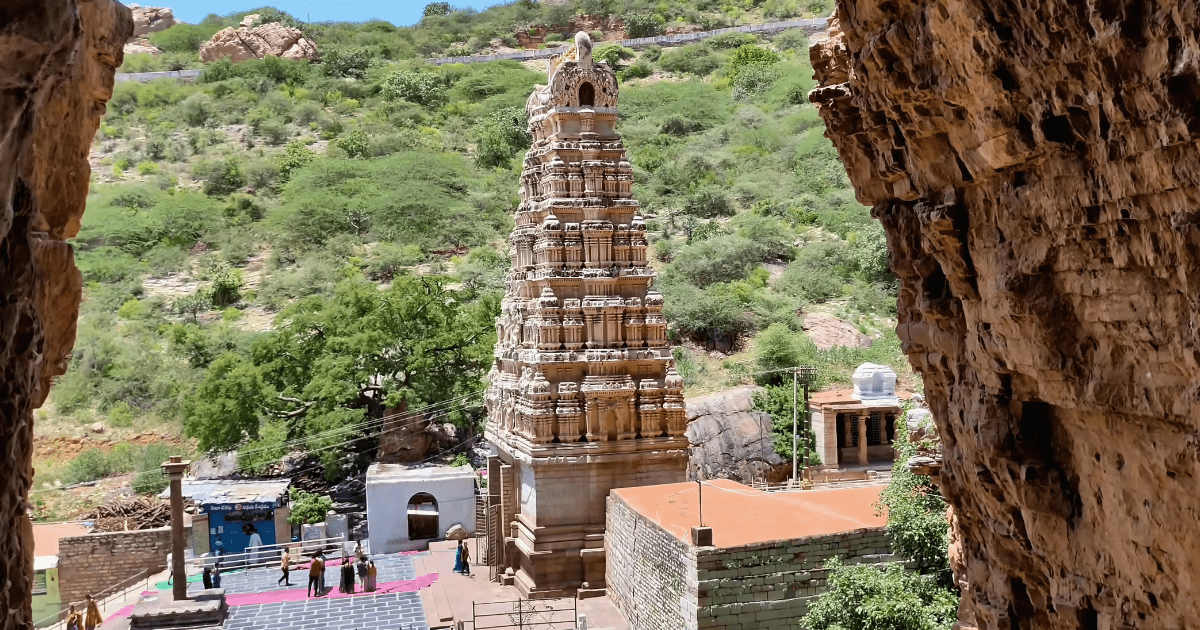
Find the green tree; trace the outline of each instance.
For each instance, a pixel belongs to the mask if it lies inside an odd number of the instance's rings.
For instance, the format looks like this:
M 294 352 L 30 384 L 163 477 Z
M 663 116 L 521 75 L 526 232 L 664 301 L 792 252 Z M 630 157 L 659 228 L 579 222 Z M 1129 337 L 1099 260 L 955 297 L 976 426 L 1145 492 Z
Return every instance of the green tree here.
M 781 384 L 785 379 L 791 381 L 791 376 L 779 370 L 799 366 L 804 362 L 804 352 L 799 343 L 798 334 L 782 323 L 774 323 L 758 335 L 756 342 L 756 368 L 761 373 L 757 379 L 760 384 Z
M 959 597 L 937 584 L 931 577 L 906 573 L 901 564 L 893 563 L 882 569 L 868 565 L 841 566 L 836 560 L 826 565 L 828 590 L 810 605 L 809 613 L 800 621 L 803 627 L 818 630 L 949 630 L 956 620 Z
M 798 466 L 822 464 L 821 458 L 816 449 L 815 437 L 808 428 L 801 389 L 798 393 L 793 388 L 790 374 L 786 374 L 779 385 L 768 385 L 753 394 L 753 408 L 770 414 L 773 433 L 773 447 L 777 453 L 789 460 L 793 453 L 793 400 L 800 407 L 796 411 L 798 421 L 796 427 L 800 431 L 795 443 L 798 460 Z
M 890 482 L 881 495 L 877 508 L 887 514 L 886 532 L 893 551 L 916 562 L 920 571 L 932 575 L 943 585 L 950 586 L 951 574 L 948 561 L 949 527 L 945 500 L 936 484 L 928 477 L 916 475 L 907 469 L 907 459 L 917 454 L 919 445 L 910 441 L 907 435 L 907 410 L 904 416 L 896 422 L 897 433 L 895 443 L 897 454 Z
M 423 12 L 423 16 L 442 16 L 449 15 L 452 10 L 451 5 L 447 2 L 434 2 L 426 5 Z
M 261 370 L 237 354 L 227 352 L 212 363 L 197 390 L 184 403 L 184 432 L 198 440 L 198 447 L 203 451 L 232 449 L 245 439 L 258 437 L 259 419 L 266 405 L 265 401 L 268 395 Z
M 293 524 L 311 524 L 325 522 L 328 513 L 333 507 L 333 503 L 330 497 L 309 493 L 297 488 L 292 488 L 289 492 L 289 497 L 291 508 L 287 521 Z

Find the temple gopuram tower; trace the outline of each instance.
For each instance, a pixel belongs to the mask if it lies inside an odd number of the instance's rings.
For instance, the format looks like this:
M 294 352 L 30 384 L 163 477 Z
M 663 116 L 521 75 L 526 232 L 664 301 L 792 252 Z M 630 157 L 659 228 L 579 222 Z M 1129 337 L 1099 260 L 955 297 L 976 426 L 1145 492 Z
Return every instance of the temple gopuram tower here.
M 574 48 L 550 60 L 548 85 L 537 87 L 526 104 L 533 144 L 526 156 L 510 252 L 513 262 L 498 324 L 498 340 L 487 398 L 488 417 L 486 435 L 497 454 L 489 462 L 489 500 L 494 517 L 485 519 L 488 538 L 487 562 L 511 569 L 516 586 L 528 597 L 584 596 L 604 590 L 605 497 L 615 488 L 686 481 L 688 446 L 681 377 L 675 370 L 666 334 L 662 295 L 652 288 L 656 274 L 647 264 L 646 227 L 632 194 L 632 169 L 616 131 L 618 84 L 607 63 L 593 63 L 589 35 L 579 32 Z

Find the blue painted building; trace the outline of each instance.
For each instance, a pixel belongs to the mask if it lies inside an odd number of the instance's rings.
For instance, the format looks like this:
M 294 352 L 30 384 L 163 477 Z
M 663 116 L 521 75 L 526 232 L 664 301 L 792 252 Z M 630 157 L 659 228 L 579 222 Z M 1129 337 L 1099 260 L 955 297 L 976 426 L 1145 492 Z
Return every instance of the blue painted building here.
M 290 528 L 286 521 L 289 510 L 287 504 L 287 490 L 291 480 L 215 479 L 190 480 L 185 478 L 182 487 L 183 495 L 197 504 L 197 513 L 193 517 L 193 536 L 199 536 L 201 526 L 208 529 L 207 546 L 201 540 L 193 540 L 193 547 L 198 553 L 223 551 L 225 555 L 239 554 L 248 550 L 253 532 L 257 532 L 264 546 L 291 541 Z M 162 496 L 169 496 L 169 488 Z

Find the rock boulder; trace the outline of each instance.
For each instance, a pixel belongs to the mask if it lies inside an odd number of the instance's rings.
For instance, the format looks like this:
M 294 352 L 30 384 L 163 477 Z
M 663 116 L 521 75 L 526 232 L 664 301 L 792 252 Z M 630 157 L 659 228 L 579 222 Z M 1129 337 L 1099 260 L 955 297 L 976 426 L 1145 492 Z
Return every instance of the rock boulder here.
M 162 50 L 153 45 L 147 38 L 136 38 L 125 44 L 123 48 L 124 54 L 128 55 L 133 54 L 161 54 Z
M 316 45 L 298 29 L 276 22 L 261 25 L 256 27 L 226 28 L 218 32 L 207 42 L 201 45 L 199 53 L 202 61 L 207 62 L 222 58 L 226 58 L 235 63 L 251 59 L 259 59 L 269 56 L 291 59 L 304 59 L 317 60 L 319 56 Z
M 142 7 L 136 4 L 130 5 L 134 22 L 134 31 L 131 39 L 144 37 L 148 34 L 166 29 L 176 24 L 172 10 L 168 8 L 152 7 Z
M 774 483 L 786 479 L 790 472 L 790 463 L 775 452 L 772 445 L 773 439 L 770 414 L 753 410 L 752 395 L 756 388 L 747 386 L 687 400 L 686 405 L 688 423 L 686 434 L 691 444 L 689 456 L 688 478 L 692 480 L 727 478 L 745 483 L 764 480 Z

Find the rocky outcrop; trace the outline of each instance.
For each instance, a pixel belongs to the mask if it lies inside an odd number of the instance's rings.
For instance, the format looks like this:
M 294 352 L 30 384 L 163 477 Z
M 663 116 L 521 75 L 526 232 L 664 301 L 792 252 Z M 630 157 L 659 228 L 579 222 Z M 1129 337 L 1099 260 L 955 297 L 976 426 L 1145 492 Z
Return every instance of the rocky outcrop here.
M 942 0 L 840 1 L 836 16 L 841 28 L 812 50 L 819 86 L 812 94 L 861 201 L 870 205 L 887 230 L 891 269 L 900 280 L 898 333 L 914 367 L 921 373 L 945 454 L 939 481 L 953 509 L 954 562 L 963 591 L 959 627 L 997 629 L 1185 628 L 1200 618 L 1200 536 L 1195 505 L 1200 491 L 1200 163 L 1199 8 L 1196 3 Z
M 753 410 L 752 396 L 756 388 L 747 386 L 686 400 L 687 422 L 686 435 L 690 443 L 688 479 L 697 480 L 728 478 L 744 483 L 765 481 L 773 483 L 785 480 L 790 472 L 790 463 L 777 454 L 773 447 L 773 433 L 770 414 Z
M 136 3 L 128 6 L 132 11 L 134 30 L 131 38 L 141 38 L 151 33 L 164 30 L 176 24 L 172 10 L 168 8 L 154 7 L 142 7 Z
M 275 22 L 254 27 L 226 28 L 218 32 L 207 42 L 201 45 L 199 52 L 201 61 L 207 62 L 222 58 L 226 58 L 235 63 L 251 59 L 261 59 L 269 55 L 289 59 L 304 59 L 317 60 L 319 56 L 316 45 L 298 29 Z
M 162 50 L 153 45 L 148 39 L 144 38 L 136 38 L 124 45 L 123 49 L 124 55 L 137 54 L 161 54 Z
M 73 344 L 82 282 L 66 240 L 76 234 L 84 208 L 90 174 L 88 151 L 113 86 L 115 68 L 122 62 L 122 46 L 134 30 L 129 10 L 113 0 L 46 0 L 42 2 L 4 3 L 0 11 L 0 307 L 0 486 L 0 630 L 32 627 L 31 596 L 33 569 L 32 529 L 27 516 L 29 488 L 32 482 L 33 410 L 43 403 L 53 377 L 64 373 Z

